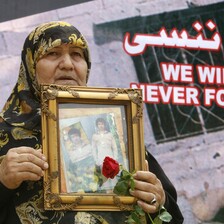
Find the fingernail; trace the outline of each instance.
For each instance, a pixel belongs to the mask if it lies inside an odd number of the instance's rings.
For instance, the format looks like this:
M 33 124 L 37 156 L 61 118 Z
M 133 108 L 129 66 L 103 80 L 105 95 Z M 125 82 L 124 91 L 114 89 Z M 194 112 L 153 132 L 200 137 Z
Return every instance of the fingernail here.
M 47 162 L 44 163 L 44 167 L 46 170 L 49 166 Z
M 143 204 L 143 202 L 139 200 L 138 199 L 137 204 L 140 206 L 144 205 Z

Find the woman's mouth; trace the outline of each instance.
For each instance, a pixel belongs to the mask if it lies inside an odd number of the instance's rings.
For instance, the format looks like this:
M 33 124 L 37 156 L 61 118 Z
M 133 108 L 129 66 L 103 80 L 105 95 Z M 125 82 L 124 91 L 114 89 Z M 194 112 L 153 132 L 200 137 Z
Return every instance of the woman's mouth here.
M 76 81 L 73 77 L 67 76 L 61 76 L 61 77 L 55 80 L 55 84 L 66 85 L 77 85 L 75 86 L 79 85 L 77 81 L 77 79 Z

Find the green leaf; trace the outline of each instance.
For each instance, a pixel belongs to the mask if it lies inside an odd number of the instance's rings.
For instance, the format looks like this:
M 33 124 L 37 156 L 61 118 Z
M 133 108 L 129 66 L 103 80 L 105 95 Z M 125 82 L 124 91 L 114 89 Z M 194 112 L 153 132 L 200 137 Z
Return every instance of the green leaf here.
M 134 223 L 141 224 L 141 221 L 137 213 L 133 211 L 132 213 L 131 211 L 131 215 L 132 219 L 136 222 Z
M 158 215 L 153 221 L 154 224 L 162 224 L 162 221 L 159 217 Z
M 132 177 L 131 173 L 126 170 L 122 170 L 121 175 L 121 179 L 126 180 L 132 179 L 130 178 Z
M 131 190 L 134 190 L 135 186 L 135 183 L 133 178 L 131 178 L 130 181 L 130 186 Z
M 137 205 L 136 204 L 134 208 L 135 210 L 139 215 L 140 216 L 145 216 L 145 213 L 141 207 Z
M 142 222 L 142 218 L 145 217 L 145 213 L 140 206 L 136 205 L 135 204 L 134 209 L 128 217 L 127 223 L 128 223 L 132 224 L 130 223 L 141 224 Z
M 131 215 L 129 215 L 127 221 L 126 219 L 125 223 L 132 224 L 133 223 L 134 224 L 136 222 L 132 219 Z
M 129 186 L 126 181 L 122 180 L 123 181 L 118 181 L 113 190 L 114 193 L 118 195 L 129 195 Z
M 162 221 L 166 222 L 170 222 L 172 218 L 172 216 L 168 213 L 170 212 L 164 211 L 158 216 Z

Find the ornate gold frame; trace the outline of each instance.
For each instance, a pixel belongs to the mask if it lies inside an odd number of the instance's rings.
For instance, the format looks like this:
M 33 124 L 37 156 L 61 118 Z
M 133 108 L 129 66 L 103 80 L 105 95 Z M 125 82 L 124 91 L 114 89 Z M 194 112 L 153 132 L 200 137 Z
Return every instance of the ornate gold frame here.
M 61 164 L 60 155 L 61 151 L 60 147 L 59 105 L 68 103 L 74 105 L 79 104 L 89 105 L 93 108 L 92 112 L 102 105 L 111 105 L 114 107 L 123 107 L 125 111 L 125 116 L 127 131 L 127 141 L 128 161 L 130 170 L 143 170 L 144 166 L 145 152 L 143 132 L 143 106 L 141 90 L 137 89 L 107 88 L 85 87 L 79 87 L 55 85 L 41 85 L 41 102 L 42 124 L 42 137 L 43 151 L 49 163 L 49 169 L 45 171 L 44 178 L 44 206 L 46 210 L 72 210 L 83 211 L 87 210 L 98 211 L 112 211 L 131 210 L 135 202 L 135 198 L 131 196 L 118 196 L 112 193 L 81 193 L 61 192 L 60 184 L 62 180 L 61 171 Z

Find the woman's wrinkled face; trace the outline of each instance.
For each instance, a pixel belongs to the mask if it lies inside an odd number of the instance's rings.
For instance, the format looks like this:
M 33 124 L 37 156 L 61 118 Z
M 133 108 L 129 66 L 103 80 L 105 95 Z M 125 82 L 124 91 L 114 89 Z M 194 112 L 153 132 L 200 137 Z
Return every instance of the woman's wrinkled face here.
M 71 44 L 64 44 L 50 50 L 37 62 L 36 67 L 36 75 L 38 84 L 44 83 L 42 84 L 52 84 L 67 85 L 82 86 L 86 86 L 86 82 L 87 74 L 88 69 L 86 59 L 85 61 L 83 50 Z

